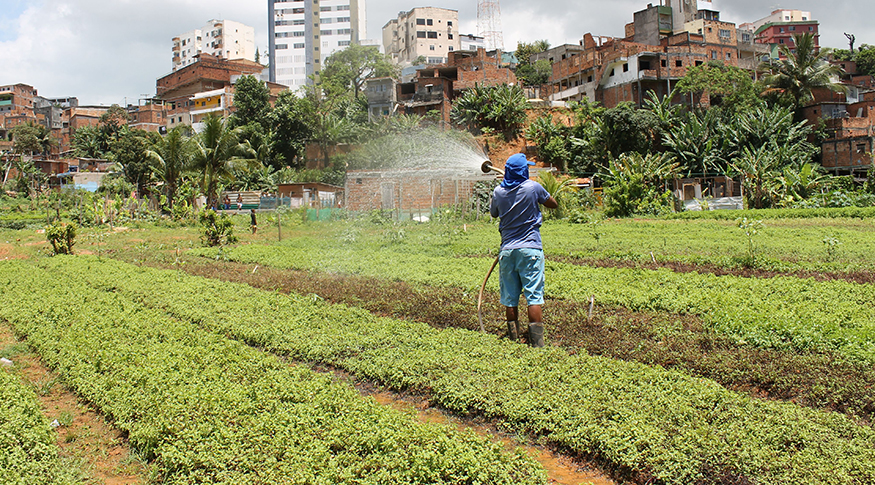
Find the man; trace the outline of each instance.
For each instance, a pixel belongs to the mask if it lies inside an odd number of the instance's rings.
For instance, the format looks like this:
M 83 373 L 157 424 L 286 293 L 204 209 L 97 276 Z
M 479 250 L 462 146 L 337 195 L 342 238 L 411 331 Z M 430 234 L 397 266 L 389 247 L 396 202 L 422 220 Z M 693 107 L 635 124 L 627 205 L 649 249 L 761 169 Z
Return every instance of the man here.
M 506 315 L 509 337 L 517 341 L 521 332 L 518 320 L 518 307 L 520 294 L 524 293 L 528 307 L 527 312 L 529 320 L 528 343 L 534 347 L 544 347 L 542 306 L 544 302 L 544 257 L 539 229 L 543 220 L 539 205 L 554 209 L 559 205 L 539 183 L 529 180 L 529 165 L 535 165 L 526 159 L 525 154 L 516 154 L 507 159 L 505 166 L 505 173 L 501 183 L 494 191 L 490 211 L 493 217 L 500 217 L 499 229 L 502 241 L 499 255 L 501 304 L 506 307 Z

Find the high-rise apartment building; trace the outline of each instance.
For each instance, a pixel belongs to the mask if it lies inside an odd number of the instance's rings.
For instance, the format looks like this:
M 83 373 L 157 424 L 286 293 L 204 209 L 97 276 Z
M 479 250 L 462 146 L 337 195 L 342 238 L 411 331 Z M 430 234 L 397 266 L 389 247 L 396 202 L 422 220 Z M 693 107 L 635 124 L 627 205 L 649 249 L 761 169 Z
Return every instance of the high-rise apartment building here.
M 334 53 L 366 38 L 365 0 L 268 0 L 269 30 L 269 51 L 270 61 L 269 80 L 296 89 L 310 83 L 310 78 L 317 78 L 327 57 Z
M 172 52 L 173 56 L 173 71 L 196 62 L 196 56 L 201 53 L 206 53 L 221 59 L 231 60 L 244 59 L 255 61 L 255 53 L 254 28 L 235 21 L 225 20 L 211 20 L 201 29 L 196 29 L 173 38 Z
M 779 9 L 774 11 L 768 16 L 753 22 L 739 26 L 754 32 L 756 43 L 772 45 L 772 57 L 782 56 L 778 47 L 785 46 L 793 51 L 795 47 L 792 35 L 801 34 L 810 34 L 814 36 L 815 48 L 819 48 L 819 22 L 813 19 L 809 11 Z
M 458 30 L 458 11 L 449 9 L 430 7 L 419 7 L 406 12 L 401 12 L 397 19 L 390 20 L 382 29 L 383 43 L 386 55 L 390 57 L 399 64 L 404 65 L 415 63 L 416 59 L 422 57 L 427 64 L 441 64 L 447 62 L 448 53 L 461 49 L 461 41 Z

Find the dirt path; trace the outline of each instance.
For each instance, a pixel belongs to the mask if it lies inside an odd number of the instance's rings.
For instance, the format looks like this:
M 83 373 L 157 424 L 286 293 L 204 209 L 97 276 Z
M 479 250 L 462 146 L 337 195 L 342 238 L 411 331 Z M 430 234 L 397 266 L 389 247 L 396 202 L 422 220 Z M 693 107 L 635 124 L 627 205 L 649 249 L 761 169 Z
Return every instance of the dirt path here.
M 113 485 L 128 485 L 146 483 L 147 470 L 143 463 L 134 457 L 122 433 L 114 428 L 100 415 L 83 403 L 59 381 L 59 377 L 44 366 L 38 356 L 29 351 L 26 345 L 15 338 L 8 324 L 0 321 L 0 351 L 17 364 L 22 378 L 36 389 L 44 414 L 51 420 L 56 420 L 62 425 L 57 428 L 57 443 L 63 455 L 79 461 L 85 474 L 89 477 L 86 483 Z

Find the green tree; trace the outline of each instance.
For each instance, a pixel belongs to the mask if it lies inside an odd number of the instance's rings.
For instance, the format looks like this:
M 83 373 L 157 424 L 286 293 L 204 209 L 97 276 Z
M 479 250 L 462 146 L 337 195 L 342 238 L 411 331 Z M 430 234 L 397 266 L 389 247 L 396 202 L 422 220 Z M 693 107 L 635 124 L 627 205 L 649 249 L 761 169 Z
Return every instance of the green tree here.
M 57 141 L 52 137 L 49 129 L 42 125 L 30 122 L 11 127 L 9 134 L 13 142 L 13 151 L 16 153 L 33 155 L 34 154 L 40 154 L 46 158 L 52 147 L 57 145 Z
M 854 60 L 856 61 L 858 72 L 875 77 L 875 46 L 865 45 L 865 44 L 860 47 L 859 51 L 855 53 Z
M 604 196 L 605 215 L 609 217 L 625 217 L 636 214 L 646 214 L 658 215 L 671 212 L 674 207 L 674 197 L 666 187 L 667 181 L 675 177 L 679 167 L 671 154 L 641 154 L 632 152 L 623 155 L 610 163 L 602 177 L 605 181 Z
M 267 117 L 271 109 L 269 101 L 270 93 L 265 83 L 253 76 L 247 75 L 239 78 L 235 84 L 234 99 L 233 103 L 235 108 L 233 118 L 233 126 L 244 126 L 255 122 L 265 128 L 268 128 Z
M 351 94 L 351 97 L 358 99 L 362 92 L 365 83 L 369 78 L 390 77 L 398 78 L 399 68 L 386 56 L 381 54 L 376 46 L 363 46 L 359 44 L 353 44 L 342 50 L 334 53 L 326 59 L 320 75 L 320 82 L 325 93 L 330 97 L 346 96 Z
M 315 115 L 315 111 L 309 99 L 296 97 L 290 90 L 280 93 L 273 109 L 268 117 L 269 124 L 273 129 L 273 150 L 276 162 L 273 166 L 278 169 L 283 167 L 276 165 L 289 166 L 297 168 L 303 167 L 303 161 L 307 140 L 312 136 L 312 120 Z
M 246 152 L 246 147 L 238 142 L 238 130 L 229 128 L 221 118 L 210 116 L 204 122 L 203 131 L 194 138 L 194 148 L 192 162 L 192 169 L 199 174 L 202 184 L 202 189 L 207 199 L 208 207 L 215 207 L 218 200 L 218 185 L 221 180 L 231 178 L 234 169 L 244 164 L 245 157 L 252 154 Z
M 149 146 L 146 132 L 139 130 L 131 130 L 125 127 L 118 132 L 117 137 L 111 144 L 110 158 L 114 163 L 115 169 L 123 174 L 126 180 L 137 188 L 138 197 L 145 193 L 146 186 L 152 181 L 152 169 L 146 154 Z
M 172 209 L 175 201 L 178 188 L 182 178 L 183 171 L 189 166 L 192 157 L 191 142 L 186 133 L 186 128 L 179 126 L 173 129 L 150 149 L 146 150 L 145 157 L 150 164 L 155 177 L 163 183 L 162 191 L 167 200 L 167 206 Z
M 827 59 L 830 53 L 830 49 L 824 48 L 818 51 L 815 47 L 814 35 L 806 34 L 794 34 L 795 52 L 791 52 L 787 46 L 781 45 L 781 54 L 786 58 L 775 61 L 763 62 L 760 66 L 760 70 L 770 73 L 764 78 L 764 83 L 768 87 L 768 91 L 787 96 L 797 113 L 797 120 L 801 113 L 801 108 L 814 99 L 812 92 L 815 88 L 825 88 L 838 92 L 846 92 L 846 88 L 841 84 L 834 81 L 842 72 L 840 67 L 828 63 Z
M 530 59 L 532 55 L 547 51 L 550 47 L 548 40 L 538 40 L 530 43 L 522 42 L 518 42 L 517 48 L 514 55 L 516 56 L 520 66 L 532 64 Z
M 696 106 L 700 108 L 703 97 L 709 96 L 711 106 L 721 106 L 733 112 L 759 103 L 754 83 L 748 71 L 716 61 L 712 61 L 705 64 L 689 68 L 685 76 L 678 82 L 676 89 L 681 93 L 687 95 L 694 94 Z

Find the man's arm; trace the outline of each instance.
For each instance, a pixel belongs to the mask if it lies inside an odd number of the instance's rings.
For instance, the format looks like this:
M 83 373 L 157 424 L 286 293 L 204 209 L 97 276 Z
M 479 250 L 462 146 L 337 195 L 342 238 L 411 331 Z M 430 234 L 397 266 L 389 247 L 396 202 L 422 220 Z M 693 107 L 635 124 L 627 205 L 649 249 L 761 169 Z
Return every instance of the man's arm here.
M 497 218 L 499 215 L 498 207 L 497 206 L 494 196 L 491 198 L 490 205 L 490 213 L 493 218 Z
M 553 209 L 558 208 L 558 204 L 556 200 L 551 196 L 549 196 L 547 200 L 542 203 L 546 208 Z

